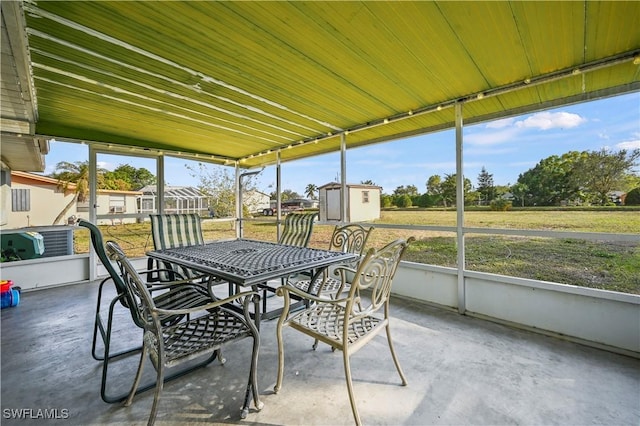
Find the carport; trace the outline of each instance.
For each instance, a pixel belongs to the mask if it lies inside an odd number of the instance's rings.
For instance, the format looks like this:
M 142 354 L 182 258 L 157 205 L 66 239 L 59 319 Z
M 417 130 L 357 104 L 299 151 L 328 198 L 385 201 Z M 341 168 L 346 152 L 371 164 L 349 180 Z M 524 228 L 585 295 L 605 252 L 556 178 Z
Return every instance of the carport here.
M 431 300 L 467 313 L 469 290 L 483 282 L 558 290 L 556 286 L 465 270 L 465 234 L 473 232 L 595 239 L 603 237 L 638 244 L 638 235 L 600 235 L 465 228 L 462 189 L 464 154 L 463 125 L 640 90 L 640 33 L 637 29 L 640 3 L 634 2 L 235 2 L 2 2 L 2 170 L 43 170 L 48 138 L 88 144 L 92 183 L 89 205 L 96 205 L 96 153 L 125 152 L 156 158 L 159 205 L 164 205 L 164 157 L 169 155 L 235 167 L 238 189 L 241 175 L 275 164 L 278 195 L 281 163 L 328 152 L 341 152 L 342 217 L 346 219 L 346 151 L 351 148 L 449 128 L 456 128 L 457 224 L 446 231 L 456 233 L 457 265 L 451 289 Z M 596 294 L 610 300 L 624 300 L 631 316 L 639 303 L 635 295 Z M 623 339 L 627 351 L 638 352 L 640 342 Z M 570 294 L 592 297 L 594 291 L 570 290 Z M 611 335 L 606 326 L 594 340 L 608 339 Z M 548 329 L 549 318 L 528 325 Z M 485 312 L 493 317 L 503 310 L 493 307 Z M 5 179 L 1 188 L 5 196 L 11 188 Z M 402 293 L 416 298 L 415 288 Z M 90 278 L 95 278 L 96 268 L 90 265 Z M 553 329 L 563 335 L 575 330 Z M 90 218 L 100 218 L 92 208 Z

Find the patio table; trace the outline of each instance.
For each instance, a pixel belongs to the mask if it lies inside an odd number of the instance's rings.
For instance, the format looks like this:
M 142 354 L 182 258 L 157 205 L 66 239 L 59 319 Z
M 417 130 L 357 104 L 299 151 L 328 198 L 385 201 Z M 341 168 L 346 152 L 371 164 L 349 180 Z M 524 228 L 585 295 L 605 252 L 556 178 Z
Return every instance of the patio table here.
M 256 291 L 271 280 L 285 278 L 290 275 L 308 271 L 318 273 L 325 268 L 335 264 L 348 262 L 356 258 L 355 254 L 280 244 L 271 242 L 245 239 L 236 239 L 232 240 L 221 240 L 205 244 L 158 250 L 146 252 L 149 257 L 178 264 L 221 279 L 237 286 L 250 287 Z M 260 313 L 259 301 L 256 300 L 254 317 L 258 328 L 261 319 L 271 319 L 280 314 L 281 308 L 266 313 L 266 308 Z

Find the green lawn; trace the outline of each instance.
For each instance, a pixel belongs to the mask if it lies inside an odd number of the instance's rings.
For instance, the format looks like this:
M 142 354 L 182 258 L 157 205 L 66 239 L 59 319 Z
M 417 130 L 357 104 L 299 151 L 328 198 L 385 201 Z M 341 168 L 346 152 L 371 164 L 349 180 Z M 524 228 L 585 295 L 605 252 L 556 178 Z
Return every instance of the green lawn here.
M 477 234 L 466 236 L 466 268 L 472 270 L 636 294 L 640 294 L 640 243 L 625 243 L 606 241 L 588 241 L 564 238 L 521 237 Z M 504 212 L 478 211 L 465 212 L 465 226 L 478 227 L 636 234 L 640 236 L 640 211 L 585 211 L 540 209 Z M 405 260 L 442 266 L 456 267 L 456 239 L 454 233 L 444 232 L 399 230 L 377 228 L 371 235 L 369 246 L 380 247 L 393 239 L 414 236 L 418 239 L 406 253 Z M 149 223 L 101 226 L 106 239 L 113 239 L 119 242 L 130 256 L 140 256 L 152 248 Z M 398 224 L 455 226 L 456 211 L 416 209 L 405 211 L 383 211 L 379 223 Z M 274 218 L 268 218 L 266 222 L 249 222 L 244 225 L 244 237 L 273 241 L 277 240 Z M 235 231 L 230 222 L 215 222 L 204 220 L 203 231 L 207 240 L 235 237 Z M 333 225 L 315 225 L 310 247 L 328 248 Z M 88 252 L 88 232 L 82 229 L 75 232 L 76 252 Z

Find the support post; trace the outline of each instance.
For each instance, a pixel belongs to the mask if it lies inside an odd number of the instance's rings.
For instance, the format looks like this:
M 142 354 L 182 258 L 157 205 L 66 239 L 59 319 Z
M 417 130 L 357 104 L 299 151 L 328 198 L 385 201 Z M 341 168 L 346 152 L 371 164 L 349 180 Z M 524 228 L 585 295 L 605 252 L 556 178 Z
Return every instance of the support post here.
M 281 217 L 282 219 L 281 210 L 281 153 L 278 149 L 276 157 L 276 212 L 277 234 L 277 241 L 280 241 L 281 233 Z
M 164 214 L 165 206 L 165 177 L 164 156 L 159 154 L 156 161 L 157 165 L 157 201 L 158 205 L 156 206 L 158 214 Z
M 348 215 L 347 217 L 348 209 L 348 199 L 349 199 L 347 190 L 346 169 L 346 137 L 343 132 L 341 135 L 341 223 L 347 223 Z
M 457 238 L 457 276 L 458 310 L 463 315 L 466 310 L 465 279 L 464 275 L 465 269 L 465 249 L 464 226 L 464 186 L 463 163 L 463 117 L 462 102 L 458 102 L 455 106 L 456 144 L 456 210 L 457 216 L 456 220 Z
M 89 210 L 89 222 L 97 225 L 97 210 L 98 206 L 97 201 L 97 153 L 93 145 L 89 143 L 89 204 L 91 207 Z M 89 280 L 94 281 L 97 277 L 97 256 L 92 244 L 89 244 L 90 248 L 89 253 L 90 253 L 89 262 Z

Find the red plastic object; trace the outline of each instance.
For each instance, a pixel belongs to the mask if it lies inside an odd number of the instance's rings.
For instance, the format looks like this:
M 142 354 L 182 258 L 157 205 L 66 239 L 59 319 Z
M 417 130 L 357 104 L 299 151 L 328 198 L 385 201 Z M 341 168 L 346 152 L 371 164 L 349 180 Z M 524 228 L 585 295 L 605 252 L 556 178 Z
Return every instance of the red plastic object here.
M 10 291 L 13 284 L 13 281 L 11 280 L 0 280 L 0 293 L 5 293 Z

